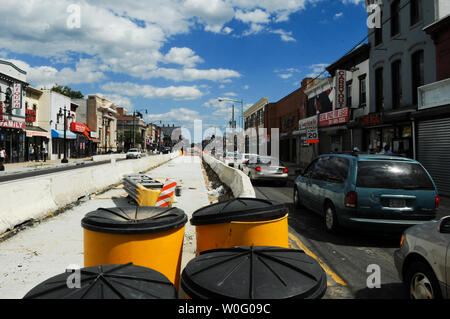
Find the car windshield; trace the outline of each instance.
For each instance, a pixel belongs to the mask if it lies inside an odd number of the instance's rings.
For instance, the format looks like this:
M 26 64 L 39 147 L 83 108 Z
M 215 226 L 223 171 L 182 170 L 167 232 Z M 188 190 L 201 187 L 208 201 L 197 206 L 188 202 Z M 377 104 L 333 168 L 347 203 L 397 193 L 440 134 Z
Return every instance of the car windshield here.
M 398 189 L 419 190 L 433 190 L 434 188 L 433 183 L 424 169 L 419 165 L 414 163 L 383 161 L 358 161 L 357 182 L 357 187 L 366 188 Z

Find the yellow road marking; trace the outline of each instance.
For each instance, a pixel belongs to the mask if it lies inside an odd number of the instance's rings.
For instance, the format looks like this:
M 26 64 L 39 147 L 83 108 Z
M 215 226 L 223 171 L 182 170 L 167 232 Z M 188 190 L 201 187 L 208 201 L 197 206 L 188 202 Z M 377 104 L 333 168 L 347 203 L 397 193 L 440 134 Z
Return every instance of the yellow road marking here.
M 294 235 L 290 233 L 289 234 L 289 238 L 293 240 L 299 247 L 301 249 L 308 255 L 315 259 L 321 266 L 327 274 L 331 276 L 335 282 L 343 286 L 347 286 L 346 282 L 341 278 L 334 272 L 318 257 L 313 253 L 301 242 L 299 238 Z

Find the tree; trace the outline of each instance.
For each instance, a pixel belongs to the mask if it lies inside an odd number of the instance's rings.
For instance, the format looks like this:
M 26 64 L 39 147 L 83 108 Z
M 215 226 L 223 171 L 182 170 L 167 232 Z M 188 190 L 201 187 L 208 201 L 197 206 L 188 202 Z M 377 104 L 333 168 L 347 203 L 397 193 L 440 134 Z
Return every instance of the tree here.
M 71 98 L 72 99 L 79 99 L 84 98 L 84 95 L 80 92 L 82 91 L 75 91 L 70 88 L 71 87 L 65 86 L 63 88 L 63 86 L 56 84 L 51 88 L 51 91 L 57 92 Z

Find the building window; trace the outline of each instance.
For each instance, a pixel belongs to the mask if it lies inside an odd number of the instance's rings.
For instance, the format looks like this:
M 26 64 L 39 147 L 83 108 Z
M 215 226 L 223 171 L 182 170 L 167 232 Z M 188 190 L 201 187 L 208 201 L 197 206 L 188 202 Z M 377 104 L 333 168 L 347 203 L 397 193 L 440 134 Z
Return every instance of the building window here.
M 347 107 L 352 107 L 352 81 L 348 81 L 347 83 L 346 92 L 346 101 Z
M 422 20 L 422 1 L 420 0 L 411 0 L 410 5 L 410 12 L 411 26 L 416 24 L 417 23 Z
M 412 55 L 411 63 L 412 71 L 412 88 L 413 100 L 413 104 L 416 105 L 418 104 L 418 89 L 419 87 L 424 85 L 424 52 L 425 51 L 421 50 L 416 52 Z
M 359 77 L 359 106 L 361 107 L 365 106 L 367 102 L 366 87 L 366 75 Z
M 392 37 L 400 33 L 400 0 L 394 0 L 391 5 L 391 37 Z
M 401 66 L 401 60 L 398 60 L 393 62 L 391 66 L 392 86 L 392 108 L 395 109 L 399 108 L 402 104 L 402 87 Z
M 384 108 L 384 95 L 383 72 L 383 68 L 377 68 L 375 72 L 375 86 L 376 106 L 376 112 L 381 112 Z

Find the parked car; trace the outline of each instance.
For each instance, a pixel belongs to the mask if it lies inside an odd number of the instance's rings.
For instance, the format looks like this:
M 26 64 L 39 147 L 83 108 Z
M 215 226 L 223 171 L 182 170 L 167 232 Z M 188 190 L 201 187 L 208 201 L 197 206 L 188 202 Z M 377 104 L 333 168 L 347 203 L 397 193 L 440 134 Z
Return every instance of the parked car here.
M 131 148 L 133 149 L 129 149 L 126 155 L 126 158 L 129 159 L 137 159 L 142 157 L 141 151 L 140 150 L 136 148 Z
M 285 167 L 280 165 L 279 160 L 273 157 L 263 156 L 255 156 L 257 157 L 250 156 L 249 160 L 246 161 L 243 167 L 243 172 L 253 181 L 259 180 L 270 181 L 277 181 L 283 184 L 286 184 L 288 180 L 288 169 Z
M 434 221 L 412 227 L 406 230 L 402 236 L 401 240 L 400 247 L 394 254 L 395 265 L 411 299 L 436 299 L 445 298 L 450 299 L 450 216 L 446 216 L 439 221 Z
M 331 232 L 335 231 L 341 226 L 362 229 L 375 229 L 385 231 L 401 232 L 408 227 L 434 219 L 438 208 L 439 198 L 436 186 L 430 175 L 420 163 L 414 160 L 405 158 L 385 155 L 362 155 L 330 154 L 321 156 L 313 161 L 296 180 L 294 187 L 294 203 L 297 208 L 302 205 L 311 210 L 324 216 L 325 226 L 327 230 Z

